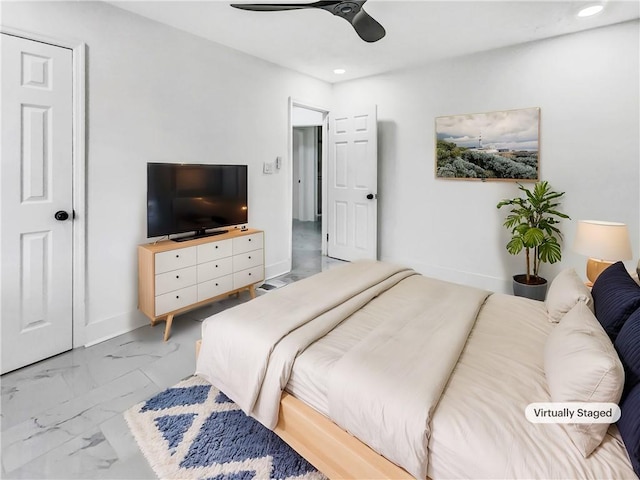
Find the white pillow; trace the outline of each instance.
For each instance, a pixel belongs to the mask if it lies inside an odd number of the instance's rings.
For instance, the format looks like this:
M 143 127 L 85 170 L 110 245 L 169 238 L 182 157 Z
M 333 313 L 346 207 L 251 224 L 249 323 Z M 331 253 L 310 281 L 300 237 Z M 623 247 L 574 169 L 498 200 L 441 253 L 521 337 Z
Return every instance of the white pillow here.
M 578 302 L 567 314 L 546 340 L 544 351 L 544 369 L 552 402 L 606 402 L 617 403 L 620 399 L 624 383 L 624 370 L 616 351 L 608 336 L 588 307 L 582 302 Z M 585 458 L 601 443 L 609 427 L 608 423 L 563 424 L 573 442 Z
M 593 312 L 593 300 L 590 292 L 573 268 L 562 270 L 554 279 L 549 288 L 545 302 L 547 308 L 549 321 L 555 323 L 559 322 L 566 313 L 570 310 L 580 301 L 585 302 Z

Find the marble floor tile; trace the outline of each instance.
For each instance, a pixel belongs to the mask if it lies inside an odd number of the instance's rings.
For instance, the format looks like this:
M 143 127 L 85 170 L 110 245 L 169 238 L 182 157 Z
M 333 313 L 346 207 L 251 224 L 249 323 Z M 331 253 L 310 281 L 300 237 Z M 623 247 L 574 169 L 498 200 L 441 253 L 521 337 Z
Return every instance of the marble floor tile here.
M 130 406 L 147 398 L 162 390 L 140 371 L 133 371 L 83 395 L 64 402 L 21 423 L 2 432 L 2 464 L 7 472 L 17 469 L 47 451 L 55 448 L 67 442 L 125 410 Z
M 43 373 L 36 373 L 32 375 L 18 376 L 10 374 L 2 378 L 1 394 L 2 416 L 2 431 L 10 428 L 28 419 L 31 415 L 39 413 L 73 398 L 73 393 L 69 388 L 61 372 L 47 371 Z M 46 391 L 46 395 L 41 394 Z
M 140 336 L 141 332 L 135 331 L 139 338 L 126 338 L 129 334 L 122 335 L 118 343 L 110 342 L 110 346 L 96 345 L 97 349 L 91 351 L 92 357 L 88 365 L 92 377 L 104 383 L 119 377 L 127 373 L 156 361 L 178 349 L 178 345 L 174 342 L 164 342 L 162 336 L 164 331 L 157 325 L 154 330 L 161 334 L 156 338 L 150 337 L 149 332 L 144 336 Z M 151 327 L 141 327 L 149 329 Z
M 100 429 L 105 438 L 112 447 L 116 453 L 119 461 L 124 461 L 139 454 L 139 448 L 135 439 L 129 428 L 127 423 L 123 415 L 117 415 L 99 425 Z
M 196 357 L 195 356 L 195 341 L 200 338 L 200 329 L 197 329 L 198 335 L 191 344 L 181 345 L 179 349 L 172 353 L 152 363 L 141 368 L 141 371 L 157 385 L 164 389 L 172 386 L 195 372 Z M 191 323 L 200 323 L 191 321 Z
M 118 460 L 111 465 L 106 469 L 101 469 L 96 472 L 93 478 L 97 479 L 114 480 L 155 480 L 157 477 L 144 456 L 140 453 L 135 456 L 122 460 Z
M 0 418 L 0 478 L 31 479 L 41 478 L 54 479 L 92 478 L 107 479 L 152 479 L 156 476 L 141 453 L 122 415 L 124 411 L 192 374 L 195 369 L 195 341 L 201 337 L 201 322 L 209 316 L 250 300 L 246 292 L 174 318 L 169 342 L 163 342 L 164 324 L 160 323 L 154 328 L 148 325 L 93 346 L 73 350 L 5 375 L 1 377 Z M 285 283 L 291 283 L 344 262 L 320 256 L 320 224 L 312 222 L 294 222 L 294 234 L 292 272 L 277 278 Z
M 97 478 L 104 471 L 108 471 L 118 460 L 117 454 L 98 427 L 94 428 L 78 436 L 58 447 L 45 453 L 21 468 L 8 472 L 4 478 L 11 479 L 84 479 Z

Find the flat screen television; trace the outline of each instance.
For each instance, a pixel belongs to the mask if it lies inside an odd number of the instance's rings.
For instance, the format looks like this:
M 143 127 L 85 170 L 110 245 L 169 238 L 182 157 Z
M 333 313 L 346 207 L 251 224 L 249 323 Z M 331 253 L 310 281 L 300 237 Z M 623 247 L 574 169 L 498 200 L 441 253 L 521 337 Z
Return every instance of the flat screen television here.
M 201 236 L 224 233 L 223 227 L 246 224 L 248 219 L 247 196 L 247 165 L 147 163 L 147 236 L 153 237 L 190 232 L 195 232 L 194 236 Z M 214 232 L 206 232 L 212 229 L 219 229 Z

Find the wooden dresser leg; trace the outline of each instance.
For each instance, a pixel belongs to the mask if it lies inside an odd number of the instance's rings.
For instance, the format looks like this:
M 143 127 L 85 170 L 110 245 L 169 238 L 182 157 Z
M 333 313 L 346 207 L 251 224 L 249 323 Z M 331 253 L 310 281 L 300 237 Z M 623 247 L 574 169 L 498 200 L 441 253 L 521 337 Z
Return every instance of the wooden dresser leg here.
M 169 337 L 172 324 L 172 323 L 174 316 L 173 314 L 169 314 L 167 317 L 164 335 L 164 339 L 165 343 L 167 341 Z
M 251 298 L 254 299 L 256 298 L 256 295 L 254 285 L 251 285 L 248 287 Z

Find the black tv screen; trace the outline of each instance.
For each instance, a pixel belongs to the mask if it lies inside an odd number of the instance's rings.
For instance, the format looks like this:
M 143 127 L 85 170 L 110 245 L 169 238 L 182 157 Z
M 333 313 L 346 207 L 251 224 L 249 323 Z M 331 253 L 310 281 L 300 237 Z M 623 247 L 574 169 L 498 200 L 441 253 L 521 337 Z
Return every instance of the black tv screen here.
M 191 232 L 201 235 L 207 230 L 236 225 L 246 224 L 248 219 L 247 198 L 247 165 L 181 164 L 159 163 L 148 163 L 147 174 L 147 236 L 152 237 Z

